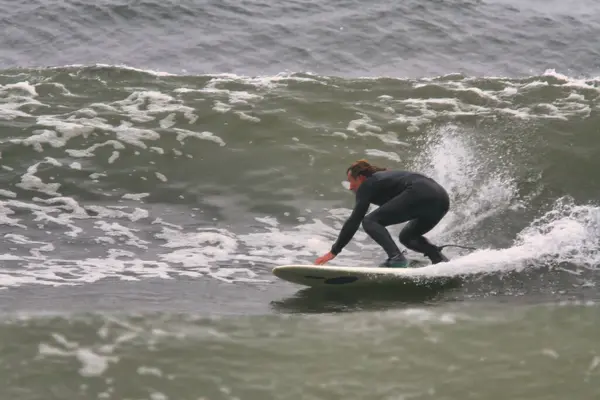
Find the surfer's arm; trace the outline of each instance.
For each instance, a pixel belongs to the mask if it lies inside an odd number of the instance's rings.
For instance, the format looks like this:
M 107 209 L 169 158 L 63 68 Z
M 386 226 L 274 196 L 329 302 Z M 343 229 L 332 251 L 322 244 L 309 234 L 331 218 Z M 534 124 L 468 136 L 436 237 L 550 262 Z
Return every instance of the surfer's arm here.
M 365 185 L 364 184 L 358 189 L 362 193 L 357 193 L 356 203 L 352 212 L 348 219 L 345 222 L 338 236 L 337 240 L 331 248 L 331 253 L 335 256 L 340 253 L 343 248 L 349 243 L 358 229 L 369 208 L 370 204 L 369 197 L 366 190 L 361 190 Z

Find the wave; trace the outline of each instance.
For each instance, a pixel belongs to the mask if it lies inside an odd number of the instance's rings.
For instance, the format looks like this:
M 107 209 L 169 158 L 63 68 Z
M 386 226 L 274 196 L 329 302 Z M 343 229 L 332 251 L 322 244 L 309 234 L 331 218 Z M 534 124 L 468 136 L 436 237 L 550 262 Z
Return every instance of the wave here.
M 260 76 L 218 75 L 172 75 L 106 65 L 4 70 L 0 72 L 0 161 L 2 166 L 0 216 L 5 237 L 2 276 L 3 286 L 87 284 L 107 278 L 132 279 L 163 278 L 178 276 L 259 283 L 272 280 L 268 268 L 281 263 L 307 262 L 328 249 L 351 206 L 341 172 L 352 159 L 366 157 L 391 167 L 419 169 L 437 178 L 450 191 L 454 208 L 430 236 L 437 242 L 456 241 L 482 249 L 471 255 L 451 254 L 456 262 L 442 267 L 441 273 L 506 273 L 551 265 L 594 270 L 597 261 L 594 247 L 597 240 L 597 188 L 592 175 L 598 167 L 595 155 L 600 144 L 594 133 L 599 96 L 597 79 L 578 80 L 553 72 L 521 79 L 448 75 L 420 79 L 376 78 L 351 79 L 302 73 Z M 344 264 L 377 260 L 379 251 L 360 230 L 351 246 L 335 261 Z

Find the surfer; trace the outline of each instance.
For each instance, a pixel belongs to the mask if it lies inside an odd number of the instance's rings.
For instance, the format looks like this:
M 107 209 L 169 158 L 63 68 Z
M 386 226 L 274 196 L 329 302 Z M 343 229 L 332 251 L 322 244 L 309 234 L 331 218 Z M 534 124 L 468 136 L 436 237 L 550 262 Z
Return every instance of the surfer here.
M 390 170 L 370 164 L 367 160 L 362 159 L 353 163 L 347 170 L 347 179 L 356 197 L 354 208 L 350 216 L 346 221 L 330 251 L 316 260 L 315 264 L 322 265 L 335 258 L 350 241 L 362 223 L 363 229 L 387 254 L 388 258 L 379 266 L 400 268 L 408 266 L 408 262 L 385 227 L 409 221 L 399 234 L 399 240 L 404 246 L 429 258 L 433 264 L 449 261 L 441 252 L 441 247 L 436 246 L 423 236 L 438 224 L 449 210 L 449 197 L 445 189 L 433 179 L 415 172 L 396 170 Z M 367 215 L 370 204 L 379 205 L 377 209 Z

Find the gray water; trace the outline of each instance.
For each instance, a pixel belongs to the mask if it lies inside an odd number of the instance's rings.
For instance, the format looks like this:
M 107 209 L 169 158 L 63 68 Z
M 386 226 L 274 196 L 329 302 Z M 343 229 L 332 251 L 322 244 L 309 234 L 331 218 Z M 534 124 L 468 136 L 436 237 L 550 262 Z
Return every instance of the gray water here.
M 599 49 L 597 45 L 600 6 L 596 1 L 582 0 L 572 3 L 561 1 L 407 1 L 403 2 L 381 1 L 366 3 L 354 0 L 261 2 L 257 1 L 126 1 L 104 0 L 96 2 L 54 1 L 17 4 L 4 1 L 0 6 L 5 31 L 0 64 L 7 66 L 59 66 L 77 64 L 117 64 L 177 73 L 206 74 L 273 75 L 284 72 L 312 72 L 320 75 L 417 77 L 462 73 L 473 76 L 527 76 L 554 69 L 572 76 L 588 76 L 598 72 Z
M 306 2 L 76 2 L 12 3 L 0 2 L 4 34 L 0 40 L 0 305 L 0 367 L 6 383 L 0 386 L 1 399 L 466 399 L 595 399 L 599 396 L 598 279 L 600 224 L 599 138 L 598 4 L 586 1 L 570 4 L 562 2 Z M 354 202 L 344 183 L 346 167 L 360 157 L 390 168 L 414 169 L 432 175 L 450 191 L 452 210 L 428 236 L 433 242 L 476 246 L 476 252 L 448 249 L 451 262 L 433 267 L 434 273 L 456 277 L 455 285 L 443 288 L 404 287 L 350 291 L 310 290 L 275 279 L 270 269 L 284 263 L 311 263 L 330 248 Z M 375 265 L 385 257 L 360 228 L 352 242 L 332 263 L 343 265 Z

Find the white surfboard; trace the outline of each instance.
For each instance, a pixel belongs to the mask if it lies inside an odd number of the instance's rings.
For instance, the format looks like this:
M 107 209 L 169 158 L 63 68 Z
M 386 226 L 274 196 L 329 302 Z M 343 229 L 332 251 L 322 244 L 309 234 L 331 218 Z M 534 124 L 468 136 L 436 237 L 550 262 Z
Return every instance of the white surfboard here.
M 454 277 L 434 272 L 439 268 L 427 268 L 431 266 L 412 268 L 353 267 L 320 265 L 282 265 L 273 268 L 272 273 L 279 278 L 300 285 L 314 287 L 333 287 L 362 286 L 376 284 L 394 284 L 433 285 L 446 283 Z

